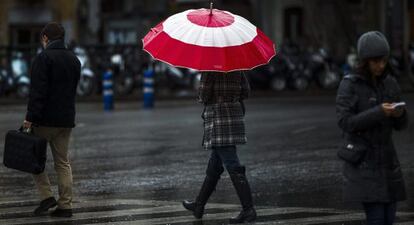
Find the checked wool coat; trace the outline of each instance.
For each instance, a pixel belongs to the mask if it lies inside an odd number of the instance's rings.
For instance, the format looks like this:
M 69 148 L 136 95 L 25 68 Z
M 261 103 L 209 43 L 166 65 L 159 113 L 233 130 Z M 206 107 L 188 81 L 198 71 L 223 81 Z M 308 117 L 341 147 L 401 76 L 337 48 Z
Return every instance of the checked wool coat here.
M 210 149 L 213 147 L 218 147 L 245 144 L 247 140 L 245 132 L 244 118 L 245 110 L 243 100 L 248 98 L 250 91 L 250 87 L 247 79 L 242 72 L 234 72 L 230 73 L 203 73 L 200 84 L 199 91 L 199 101 L 205 105 L 202 115 L 204 122 L 204 128 L 203 145 L 205 149 Z

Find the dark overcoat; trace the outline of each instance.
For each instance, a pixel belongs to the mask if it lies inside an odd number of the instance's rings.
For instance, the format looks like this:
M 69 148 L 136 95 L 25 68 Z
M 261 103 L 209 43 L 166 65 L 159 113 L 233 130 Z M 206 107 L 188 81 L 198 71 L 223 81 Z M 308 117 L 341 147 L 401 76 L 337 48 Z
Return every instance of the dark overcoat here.
M 41 126 L 70 128 L 75 126 L 75 102 L 77 85 L 80 78 L 80 72 L 81 66 L 79 61 L 72 51 L 68 50 L 65 46 L 63 40 L 56 40 L 51 42 L 47 45 L 46 49 L 36 56 L 32 64 L 30 73 L 31 77 L 31 85 L 27 110 L 26 120 Z
M 386 116 L 381 107 L 381 103 L 389 103 L 401 101 L 401 92 L 397 81 L 391 75 L 385 75 L 381 77 L 375 86 L 370 80 L 363 76 L 355 74 L 345 76 L 341 83 L 337 93 L 336 104 L 337 117 L 339 126 L 343 131 L 345 142 L 352 141 L 358 141 L 357 145 L 362 145 L 366 147 L 367 151 L 361 163 L 355 165 L 345 162 L 343 171 L 344 179 L 344 201 L 371 202 L 394 202 L 406 199 L 406 194 L 403 176 L 392 137 L 393 130 L 402 130 L 408 125 L 408 115 L 406 109 L 402 116 L 398 118 Z

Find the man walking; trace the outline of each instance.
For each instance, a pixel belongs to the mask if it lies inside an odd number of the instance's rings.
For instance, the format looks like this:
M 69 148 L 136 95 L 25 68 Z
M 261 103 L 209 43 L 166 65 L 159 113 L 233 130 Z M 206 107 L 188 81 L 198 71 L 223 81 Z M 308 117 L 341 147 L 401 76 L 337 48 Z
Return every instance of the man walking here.
M 50 208 L 57 207 L 51 214 L 51 216 L 62 217 L 72 217 L 72 173 L 69 158 L 68 147 L 72 129 L 75 125 L 75 102 L 76 90 L 80 75 L 80 63 L 76 56 L 64 46 L 64 41 L 65 31 L 61 25 L 52 21 L 44 27 L 40 35 L 41 43 L 44 49 L 34 60 L 31 69 L 31 86 L 26 117 L 23 126 L 25 128 L 32 128 L 34 134 L 47 139 L 51 149 L 58 180 L 59 199 L 56 201 L 51 190 L 50 182 L 46 172 L 37 175 L 33 175 L 36 186 L 40 195 L 41 201 L 39 206 L 34 211 L 34 215 L 43 215 L 47 213 Z

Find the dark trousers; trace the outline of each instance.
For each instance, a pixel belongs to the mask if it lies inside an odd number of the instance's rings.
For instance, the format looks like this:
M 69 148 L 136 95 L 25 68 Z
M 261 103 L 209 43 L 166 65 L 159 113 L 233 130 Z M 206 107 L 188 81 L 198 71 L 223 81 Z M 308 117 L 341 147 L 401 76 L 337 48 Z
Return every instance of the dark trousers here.
M 395 219 L 397 206 L 396 203 L 363 203 L 364 208 L 367 220 L 367 225 L 391 225 L 393 224 Z
M 224 170 L 223 165 L 224 165 L 229 173 L 234 172 L 232 171 L 237 171 L 237 169 L 241 167 L 239 159 L 237 153 L 236 146 L 225 146 L 223 147 L 213 147 L 212 150 L 209 161 L 207 169 L 207 175 L 214 177 L 218 177 L 222 174 Z

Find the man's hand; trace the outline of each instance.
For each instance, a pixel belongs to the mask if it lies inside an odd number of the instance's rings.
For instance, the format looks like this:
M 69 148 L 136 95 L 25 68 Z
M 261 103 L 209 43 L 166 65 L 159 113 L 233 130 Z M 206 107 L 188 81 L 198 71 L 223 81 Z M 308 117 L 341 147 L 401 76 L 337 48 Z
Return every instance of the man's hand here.
M 32 127 L 32 122 L 30 122 L 26 120 L 24 120 L 23 125 L 23 129 L 31 129 Z

